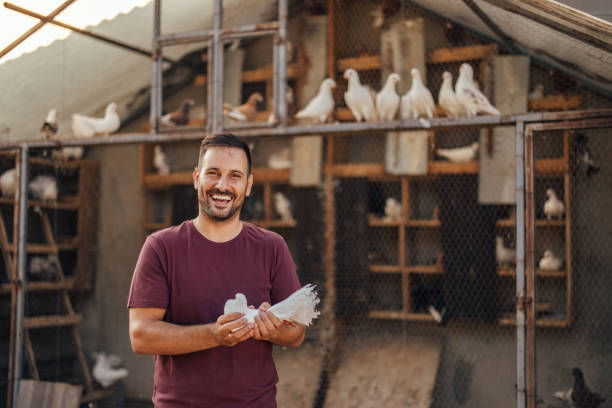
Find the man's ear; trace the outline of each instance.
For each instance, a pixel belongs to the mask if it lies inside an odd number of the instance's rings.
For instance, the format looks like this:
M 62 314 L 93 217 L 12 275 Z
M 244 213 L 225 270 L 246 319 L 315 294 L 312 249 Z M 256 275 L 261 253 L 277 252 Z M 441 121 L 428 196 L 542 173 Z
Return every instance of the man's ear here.
M 198 167 L 195 167 L 193 174 L 193 181 L 194 189 L 196 190 L 198 189 L 199 181 L 199 171 Z
M 250 196 L 254 180 L 253 175 L 252 173 L 251 173 L 248 178 L 247 183 L 246 197 L 248 197 Z

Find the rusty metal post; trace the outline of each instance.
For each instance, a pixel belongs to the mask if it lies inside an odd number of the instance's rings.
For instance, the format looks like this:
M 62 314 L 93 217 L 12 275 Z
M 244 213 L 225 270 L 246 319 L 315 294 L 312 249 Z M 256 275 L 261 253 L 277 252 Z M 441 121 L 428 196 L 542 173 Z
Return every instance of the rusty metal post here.
M 24 335 L 25 301 L 26 261 L 27 255 L 26 251 L 27 229 L 28 218 L 27 215 L 27 191 L 29 172 L 29 149 L 28 144 L 21 144 L 19 160 L 19 174 L 18 178 L 19 184 L 18 197 L 19 201 L 18 220 L 18 232 L 16 246 L 17 281 L 15 321 L 15 331 L 13 376 L 12 407 L 17 408 L 18 404 L 19 386 L 22 375 Z
M 525 211 L 525 269 L 526 273 L 525 288 L 526 291 L 523 304 L 526 315 L 526 399 L 528 408 L 536 408 L 536 366 L 535 362 L 536 336 L 536 322 L 535 301 L 536 297 L 535 278 L 535 203 L 534 191 L 535 187 L 534 181 L 535 171 L 533 141 L 533 129 L 527 125 L 525 133 Z
M 524 150 L 525 146 L 524 139 L 524 122 L 517 122 L 515 129 L 515 156 L 516 188 L 515 192 L 516 202 L 516 295 L 517 302 L 516 313 L 516 333 L 517 385 L 517 404 L 517 408 L 526 408 L 525 365 L 525 312 L 524 308 L 525 290 L 525 182 L 524 169 L 525 163 Z
M 161 30 L 161 0 L 155 0 L 154 7 L 153 38 L 153 54 L 152 77 L 150 101 L 151 106 L 150 111 L 150 133 L 157 133 L 159 129 L 159 120 L 161 116 L 162 108 L 162 57 L 161 59 L 162 49 L 158 41 Z

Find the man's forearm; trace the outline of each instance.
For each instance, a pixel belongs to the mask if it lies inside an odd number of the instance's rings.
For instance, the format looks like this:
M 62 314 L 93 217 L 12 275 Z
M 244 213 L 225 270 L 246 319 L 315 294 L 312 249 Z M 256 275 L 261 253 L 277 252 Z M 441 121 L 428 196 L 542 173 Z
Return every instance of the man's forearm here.
M 211 330 L 213 324 L 185 326 L 177 325 L 162 321 L 150 321 L 140 325 L 131 332 L 132 347 L 136 353 L 147 354 L 173 355 L 190 353 L 215 347 L 219 345 L 216 341 Z

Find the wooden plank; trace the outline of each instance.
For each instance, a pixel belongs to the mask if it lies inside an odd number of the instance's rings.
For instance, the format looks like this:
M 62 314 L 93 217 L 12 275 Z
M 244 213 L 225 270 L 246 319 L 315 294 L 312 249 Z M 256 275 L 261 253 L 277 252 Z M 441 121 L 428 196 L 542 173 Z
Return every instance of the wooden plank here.
M 536 276 L 546 278 L 565 278 L 567 275 L 566 271 L 561 270 L 559 271 L 552 271 L 548 270 L 536 269 Z M 513 268 L 498 268 L 498 276 L 515 277 L 516 275 L 516 270 Z
M 99 192 L 98 188 L 99 174 L 98 163 L 89 161 L 81 164 L 79 171 L 79 196 L 80 208 L 78 214 L 77 243 L 77 265 L 75 275 L 75 287 L 79 290 L 90 290 L 94 287 L 96 264 L 96 252 L 95 248 L 96 242 L 98 223 L 98 212 Z
M 570 176 L 567 172 L 564 176 L 564 197 L 566 206 L 565 211 L 565 219 L 566 223 L 565 232 L 565 251 L 567 276 L 566 277 L 566 319 L 568 326 L 571 325 L 572 319 L 572 246 L 571 223 L 571 211 Z M 567 130 L 564 133 L 564 139 L 565 145 L 569 147 L 569 136 Z
M 443 274 L 443 270 L 440 263 L 433 265 L 420 265 L 408 266 L 403 269 L 408 273 L 413 274 L 432 274 L 434 275 Z
M 437 219 L 410 219 L 406 224 L 407 226 L 412 227 L 436 228 L 441 226 L 440 221 Z
M 253 168 L 252 171 L 253 176 L 256 183 L 265 182 L 269 182 L 274 184 L 278 184 L 287 183 L 290 177 L 290 169 L 273 169 L 265 167 L 260 168 Z
M 583 99 L 580 95 L 569 96 L 562 94 L 554 94 L 556 95 L 551 95 L 541 98 L 529 100 L 529 109 L 532 111 L 551 111 L 568 110 L 576 108 L 582 105 Z
M 55 253 L 56 249 L 55 247 L 47 244 L 27 244 L 26 249 L 27 253 L 32 254 L 46 254 Z M 77 237 L 66 242 L 59 243 L 57 246 L 57 250 L 64 251 L 76 250 L 78 247 L 78 237 Z M 15 245 L 11 244 L 7 246 L 8 251 L 15 252 L 16 250 Z
M 392 220 L 372 214 L 368 214 L 368 225 L 374 227 L 396 227 L 404 224 L 402 220 Z
M 537 318 L 536 321 L 536 327 L 565 328 L 569 326 L 569 322 L 565 320 L 554 319 L 550 318 Z M 516 326 L 516 320 L 515 316 L 503 316 L 498 321 L 500 325 Z
M 19 394 L 17 404 L 17 408 L 79 408 L 82 391 L 82 386 L 55 382 L 45 382 L 33 380 L 21 380 L 19 388 Z
M 42 291 L 46 291 L 67 290 L 69 291 L 74 289 L 75 283 L 74 278 L 68 278 L 61 282 L 35 281 L 30 281 L 25 283 L 25 288 L 27 292 Z M 10 293 L 12 284 L 8 283 L 4 283 L 0 285 L 0 293 Z
M 546 219 L 536 219 L 535 222 L 536 227 L 565 227 L 567 221 L 563 220 L 553 220 L 549 221 Z M 516 223 L 514 219 L 499 219 L 496 224 L 499 227 L 515 227 Z
M 446 161 L 430 161 L 428 164 L 428 172 L 432 174 L 474 174 L 478 173 L 479 164 L 478 161 L 474 161 L 461 163 L 457 163 Z
M 258 69 L 253 70 L 245 71 L 241 75 L 243 83 L 264 82 L 273 79 L 273 69 L 271 64 Z M 295 78 L 298 70 L 295 64 L 289 64 L 287 67 L 287 79 Z
M 357 178 L 380 177 L 385 176 L 383 165 L 378 163 L 363 163 L 361 164 L 337 164 L 333 166 L 332 171 L 334 177 L 345 178 Z
M 30 336 L 28 330 L 24 330 L 24 344 L 26 353 L 28 360 L 28 365 L 32 376 L 34 380 L 39 380 L 40 378 L 32 345 Z
M 337 70 L 340 72 L 344 72 L 346 69 L 351 68 L 355 69 L 357 71 L 378 70 L 381 66 L 381 60 L 380 55 L 364 55 L 362 56 L 349 58 L 337 59 Z
M 61 210 L 77 210 L 80 204 L 78 196 L 62 196 L 60 200 L 61 201 L 49 202 L 34 200 L 28 200 L 28 206 Z M 10 205 L 14 205 L 15 200 L 12 198 L 4 197 L 0 197 L 0 204 Z
M 374 273 L 400 273 L 401 271 L 401 266 L 399 265 L 371 265 L 369 268 L 370 271 Z
M 194 79 L 193 86 L 198 87 L 203 87 L 207 85 L 207 78 L 206 74 L 197 74 Z
M 78 314 L 72 315 L 51 315 L 47 316 L 27 317 L 24 320 L 24 329 L 30 329 L 50 327 L 67 326 L 78 324 L 82 321 L 82 315 Z
M 418 313 L 408 313 L 401 311 L 392 311 L 380 310 L 378 311 L 372 311 L 368 314 L 370 318 L 386 319 L 399 320 L 416 321 L 425 322 L 435 322 L 434 318 L 430 314 Z
M 461 47 L 442 48 L 431 51 L 428 55 L 428 63 L 436 64 L 440 63 L 463 62 L 483 59 L 487 57 L 496 55 L 499 53 L 498 44 L 476 45 Z

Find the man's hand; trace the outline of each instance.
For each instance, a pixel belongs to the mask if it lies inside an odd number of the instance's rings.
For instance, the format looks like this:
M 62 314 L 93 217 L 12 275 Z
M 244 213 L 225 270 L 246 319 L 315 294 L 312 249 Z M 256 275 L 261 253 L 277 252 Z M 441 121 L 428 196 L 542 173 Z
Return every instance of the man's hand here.
M 231 347 L 246 340 L 254 335 L 254 324 L 248 322 L 246 318 L 242 318 L 243 314 L 239 313 L 231 313 L 220 315 L 212 329 L 213 335 L 217 343 L 220 345 Z
M 266 311 L 272 306 L 266 301 L 259 306 L 259 314 L 255 318 L 255 323 L 253 337 L 254 339 L 259 340 L 273 341 L 277 339 L 283 326 L 283 322 L 271 312 Z

